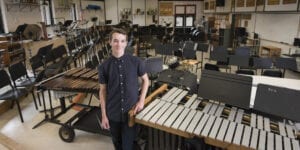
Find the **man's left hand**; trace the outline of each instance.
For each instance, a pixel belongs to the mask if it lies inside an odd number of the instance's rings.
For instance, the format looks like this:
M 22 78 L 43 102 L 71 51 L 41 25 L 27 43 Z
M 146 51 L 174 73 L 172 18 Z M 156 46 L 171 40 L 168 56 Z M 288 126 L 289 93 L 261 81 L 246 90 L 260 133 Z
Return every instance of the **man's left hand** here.
M 142 101 L 138 101 L 138 102 L 135 107 L 134 110 L 134 115 L 138 112 L 142 110 L 144 106 L 144 102 Z

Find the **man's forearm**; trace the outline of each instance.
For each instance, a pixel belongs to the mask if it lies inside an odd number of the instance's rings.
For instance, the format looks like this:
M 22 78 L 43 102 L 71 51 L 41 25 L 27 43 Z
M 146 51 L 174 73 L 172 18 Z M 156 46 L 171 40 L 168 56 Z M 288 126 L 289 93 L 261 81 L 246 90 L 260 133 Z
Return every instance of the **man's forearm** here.
M 140 96 L 140 100 L 144 101 L 148 90 L 149 84 L 149 80 L 147 75 L 143 76 L 141 92 Z
M 104 88 L 105 87 L 100 87 L 99 93 L 100 105 L 101 109 L 101 113 L 102 117 L 106 117 L 106 90 L 102 88 Z

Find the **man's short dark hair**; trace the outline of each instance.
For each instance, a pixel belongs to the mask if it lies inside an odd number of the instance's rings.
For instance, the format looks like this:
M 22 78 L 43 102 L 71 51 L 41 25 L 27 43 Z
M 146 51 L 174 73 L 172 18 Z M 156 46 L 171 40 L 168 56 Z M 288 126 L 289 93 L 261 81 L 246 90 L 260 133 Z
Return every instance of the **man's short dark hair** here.
M 117 33 L 122 34 L 126 36 L 126 41 L 127 39 L 127 32 L 123 29 L 119 28 L 115 28 L 110 32 L 109 37 L 109 41 L 113 40 L 112 39 L 112 35 L 115 33 Z

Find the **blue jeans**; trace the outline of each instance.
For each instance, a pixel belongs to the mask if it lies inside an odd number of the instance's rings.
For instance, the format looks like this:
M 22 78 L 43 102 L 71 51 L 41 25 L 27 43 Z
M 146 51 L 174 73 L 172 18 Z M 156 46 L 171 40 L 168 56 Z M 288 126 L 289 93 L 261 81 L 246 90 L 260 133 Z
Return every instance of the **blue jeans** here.
M 112 138 L 113 143 L 115 148 L 115 150 L 133 150 L 135 138 L 136 138 L 136 126 L 130 127 L 128 125 L 128 121 L 122 122 L 115 122 L 110 120 L 109 122 L 110 126 L 110 131 Z

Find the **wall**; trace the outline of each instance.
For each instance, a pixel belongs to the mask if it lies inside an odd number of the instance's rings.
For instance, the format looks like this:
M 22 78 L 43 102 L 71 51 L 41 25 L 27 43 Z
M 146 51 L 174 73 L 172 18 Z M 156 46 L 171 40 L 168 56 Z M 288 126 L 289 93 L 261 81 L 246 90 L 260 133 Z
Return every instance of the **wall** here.
M 139 26 L 145 26 L 145 19 L 146 15 L 145 4 L 145 0 L 132 0 L 132 6 L 133 20 L 133 24 L 139 24 Z M 138 14 L 137 9 L 140 9 L 141 13 L 140 11 Z M 142 13 L 143 12 L 145 13 Z
M 42 18 L 41 12 L 39 6 L 33 6 L 32 8 L 26 7 L 22 8 L 24 7 L 22 5 L 19 9 L 19 5 L 8 5 L 8 9 L 9 8 L 7 11 L 7 5 L 3 5 L 2 7 L 4 12 L 3 16 L 6 17 L 7 29 L 6 33 L 7 32 L 14 32 L 18 26 L 25 23 L 28 24 L 36 24 L 40 22 L 41 22 Z M 10 0 L 4 0 L 4 4 L 6 2 L 10 2 Z
M 61 6 L 59 2 L 61 0 L 52 0 L 53 6 L 52 10 L 55 10 L 52 12 L 54 12 L 53 16 L 55 16 L 52 18 L 56 18 L 55 21 L 55 23 L 62 22 L 63 24 L 65 20 L 72 20 L 72 10 L 69 6 L 69 8 L 65 8 L 64 6 Z
M 147 10 L 152 9 L 156 9 L 154 8 L 158 9 L 158 0 L 146 0 L 146 13 L 147 11 Z M 153 19 L 151 15 L 146 15 L 146 25 L 154 24 Z M 156 21 L 158 19 L 158 15 L 156 15 L 155 17 Z
M 98 1 L 82 1 L 82 9 L 81 13 L 82 17 L 83 18 L 88 21 L 91 21 L 91 18 L 96 17 L 98 18 L 96 24 L 97 25 L 105 23 L 105 17 L 104 10 L 105 10 L 104 6 L 104 2 Z M 102 8 L 99 10 L 88 10 L 86 9 L 87 5 L 89 5 L 90 4 L 99 6 Z
M 105 0 L 105 6 L 106 10 L 105 8 L 106 13 L 105 11 L 106 16 L 106 20 L 112 20 L 112 24 L 117 24 L 119 19 L 118 8 L 118 3 L 117 1 L 119 0 Z
M 253 13 L 251 19 L 252 20 L 248 20 L 248 24 L 247 31 L 249 33 L 250 37 L 253 37 L 253 32 L 258 33 L 259 37 L 260 39 L 261 37 L 261 45 L 271 45 L 282 48 L 282 54 L 287 53 L 289 53 L 289 50 L 293 51 L 298 48 L 292 46 L 295 37 L 300 37 L 300 18 L 299 13 L 294 14 L 288 13 L 282 14 L 276 13 L 272 14 L 268 13 Z M 242 22 L 242 26 L 244 26 L 243 24 Z

